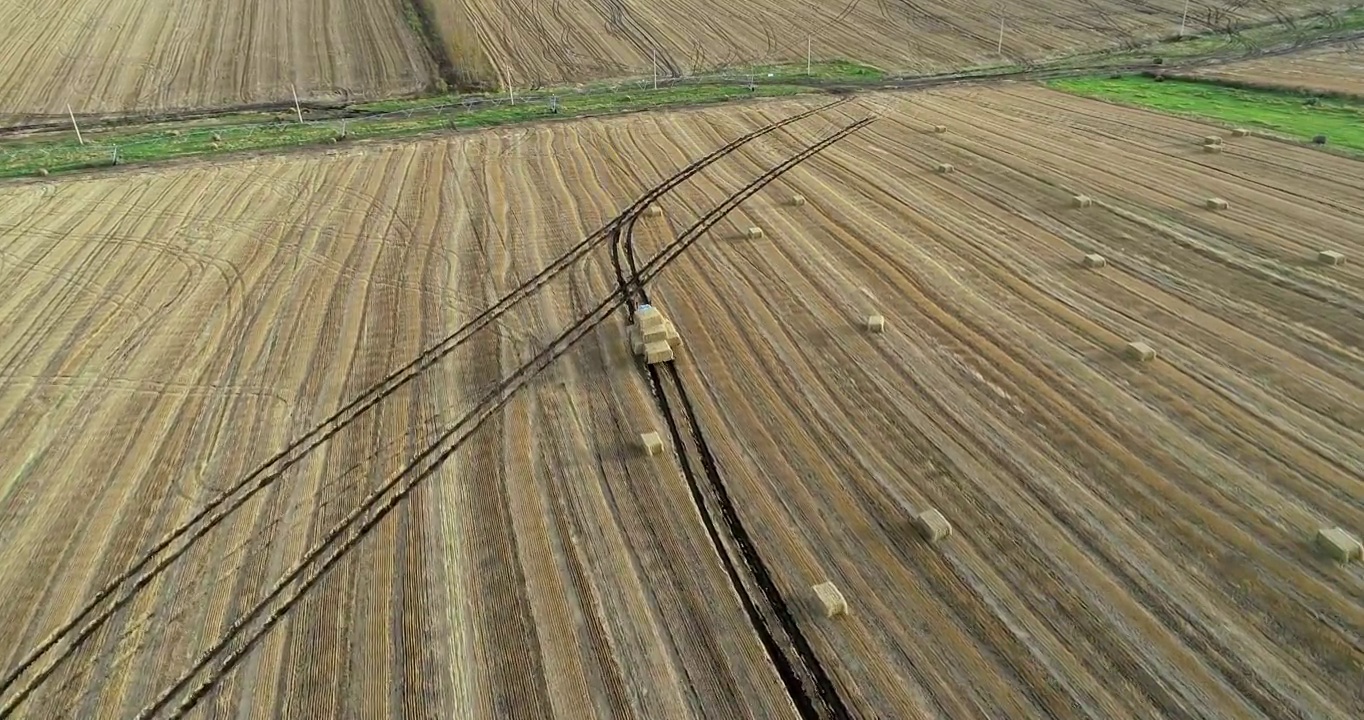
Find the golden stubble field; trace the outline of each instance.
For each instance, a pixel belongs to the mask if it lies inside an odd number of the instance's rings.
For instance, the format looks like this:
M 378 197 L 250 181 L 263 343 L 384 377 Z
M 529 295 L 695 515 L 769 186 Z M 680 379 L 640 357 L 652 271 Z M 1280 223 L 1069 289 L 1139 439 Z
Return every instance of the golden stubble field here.
M 1237 62 L 1197 71 L 1193 75 L 1283 88 L 1294 91 L 1320 91 L 1359 96 L 1364 96 L 1364 48 L 1355 42 L 1332 45 L 1288 55 Z
M 448 60 L 448 79 L 458 83 L 517 87 L 652 75 L 655 55 L 661 77 L 727 68 L 738 76 L 755 64 L 806 59 L 855 59 L 898 72 L 921 73 L 1017 62 L 1171 35 L 1177 31 L 1185 4 L 1179 0 L 1051 0 L 1019 4 L 981 0 L 815 3 L 786 0 L 633 4 L 579 0 L 516 0 L 500 3 L 457 0 L 289 0 L 265 3 L 145 0 L 39 2 L 35 0 L 3 0 L 0 15 L 0 125 L 63 117 L 69 105 L 77 115 L 172 112 L 290 103 L 294 89 L 302 100 L 331 101 L 412 94 L 432 88 Z M 1334 5 L 1324 0 L 1268 0 L 1239 6 L 1190 4 L 1190 32 L 1273 19 L 1275 12 L 1295 13 Z
M 374 97 L 429 89 L 437 71 L 418 34 L 405 19 L 403 0 L 274 0 L 270 2 L 214 2 L 207 0 L 63 0 L 59 2 L 4 0 L 0 9 L 0 125 L 34 115 L 65 115 L 68 103 L 76 114 L 156 112 L 290 102 L 292 85 L 302 99 L 338 100 L 349 96 Z
M 495 131 L 414 143 L 7 186 L 0 190 L 0 442 L 0 619 L 0 705 L 24 717 L 212 717 L 243 711 L 270 717 L 796 717 L 796 713 L 711 543 L 673 450 L 651 458 L 637 451 L 638 433 L 665 427 L 615 313 L 474 429 L 460 424 L 499 383 L 616 288 L 605 243 L 479 330 L 457 334 L 661 178 L 746 131 L 826 101 L 813 99 Z M 686 340 L 676 364 L 738 515 L 815 656 L 858 717 L 1358 717 L 1364 573 L 1317 558 L 1309 539 L 1321 525 L 1361 531 L 1364 270 L 1305 262 L 1322 247 L 1359 256 L 1364 173 L 1356 162 L 1258 138 L 1230 138 L 1222 155 L 1199 152 L 1207 127 L 1013 84 L 1000 89 L 864 96 L 753 141 L 677 189 L 634 234 L 645 261 L 692 221 L 783 158 L 856 118 L 876 112 L 878 121 L 767 186 L 672 264 L 648 288 Z M 361 413 L 332 414 L 454 332 L 461 341 Z M 930 547 L 908 528 L 906 508 L 940 508 L 956 533 Z M 845 592 L 849 616 L 822 618 L 809 588 L 830 579 Z M 1161 355 L 1146 365 L 1122 359 L 1124 342 L 1147 340 Z M 887 316 L 886 334 L 867 335 L 857 321 L 872 311 Z M 1107 269 L 1079 268 L 1085 252 L 1105 254 Z M 437 466 L 421 456 L 433 444 L 451 456 Z M 252 476 L 282 450 L 293 462 Z M 1230 201 L 1223 213 L 1202 209 L 1212 195 Z M 315 427 L 328 436 L 289 451 Z
M 896 71 L 922 73 L 1042 58 L 1085 49 L 1111 47 L 1131 39 L 1149 39 L 1176 34 L 1186 5 L 1182 0 L 1155 0 L 1135 4 L 1118 0 L 1051 0 L 1023 3 L 1002 3 L 991 0 L 949 0 L 812 3 L 789 0 L 758 0 L 741 4 L 711 0 L 677 3 L 588 2 L 584 0 L 514 0 L 500 4 L 475 0 L 430 0 L 433 17 L 456 66 L 482 68 L 494 81 L 524 85 L 582 81 L 595 78 L 651 74 L 656 50 L 660 76 L 729 66 L 738 74 L 748 64 L 805 59 L 808 49 L 816 59 L 853 59 Z M 1273 18 L 1276 11 L 1302 11 L 1323 3 L 1271 0 L 1231 9 L 1221 4 L 1190 4 L 1187 28 L 1192 32 Z

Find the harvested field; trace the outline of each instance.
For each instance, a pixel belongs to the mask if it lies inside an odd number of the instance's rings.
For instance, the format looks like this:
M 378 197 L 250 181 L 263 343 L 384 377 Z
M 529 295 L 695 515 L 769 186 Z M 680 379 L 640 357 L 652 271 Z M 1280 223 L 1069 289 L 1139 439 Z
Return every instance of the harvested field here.
M 1312 546 L 1319 527 L 1363 530 L 1364 442 L 1364 268 L 1317 264 L 1320 248 L 1360 255 L 1364 165 L 1259 138 L 1238 138 L 1216 157 L 1198 151 L 1208 127 L 1023 86 L 859 98 L 752 141 L 660 200 L 664 214 L 637 222 L 632 243 L 640 263 L 771 166 L 870 111 L 881 119 L 778 178 L 690 247 L 646 289 L 683 337 L 673 378 L 654 386 L 632 356 L 619 311 L 516 395 L 304 592 L 304 583 L 348 538 L 306 554 L 383 485 L 513 371 L 618 287 L 605 242 L 299 459 L 172 560 L 113 615 L 68 654 L 69 637 L 16 668 L 110 581 L 156 549 L 157 541 L 342 406 L 526 282 L 655 182 L 744 132 L 825 101 L 815 99 L 567 124 L 304 156 L 0 188 L 1 311 L 7 330 L 0 342 L 0 461 L 0 583 L 0 706 L 64 717 L 128 717 L 153 706 L 165 717 L 212 717 L 238 710 L 283 717 L 797 717 L 708 529 L 719 525 L 726 559 L 737 555 L 716 477 L 817 664 L 855 717 L 1358 717 L 1363 711 L 1364 566 L 1325 561 Z M 932 507 L 953 529 L 934 546 L 920 539 L 913 516 Z M 829 618 L 812 588 L 830 581 L 847 600 L 847 614 Z M 1159 351 L 1147 364 L 1122 357 L 1136 337 Z M 666 451 L 647 456 L 639 435 L 662 433 Z M 703 433 L 664 431 L 692 413 Z M 866 315 L 884 315 L 885 333 L 866 332 Z M 1213 195 L 1230 201 L 1224 213 L 1201 209 Z M 1082 268 L 1085 253 L 1103 254 L 1106 268 Z M 740 570 L 745 598 L 761 584 Z
M 214 2 L 207 0 L 65 0 L 61 2 L 0 2 L 0 26 L 6 30 L 0 46 L 0 126 L 40 115 L 65 115 L 68 103 L 76 114 L 140 113 L 291 102 L 291 83 L 302 100 L 384 96 L 427 89 L 438 72 L 420 37 L 405 17 L 406 0 L 276 0 L 266 3 Z
M 1188 73 L 1196 77 L 1210 78 L 1258 87 L 1281 89 L 1296 92 L 1321 92 L 1364 98 L 1364 49 L 1356 42 L 1349 42 L 1281 56 L 1249 60 L 1211 67 Z
M 486 80 L 523 86 L 652 73 L 652 51 L 657 50 L 660 76 L 727 66 L 741 72 L 752 63 L 805 60 L 809 38 L 816 58 L 850 58 L 894 71 L 925 72 L 955 70 L 967 66 L 1057 55 L 1081 49 L 1110 47 L 1126 40 L 1169 36 L 1177 31 L 1185 4 L 1180 0 L 1142 2 L 1139 9 L 1118 0 L 1062 0 L 1005 4 L 984 0 L 941 0 L 913 3 L 800 3 L 789 0 L 756 0 L 739 4 L 718 0 L 678 3 L 587 2 L 583 0 L 556 0 L 547 6 L 535 0 L 496 3 L 467 0 L 430 0 L 436 24 L 457 67 L 481 67 Z M 1271 11 L 1302 8 L 1312 3 L 1271 0 L 1230 13 L 1220 9 L 1210 18 L 1219 26 L 1229 20 L 1242 23 L 1271 18 Z M 1189 27 L 1201 31 L 1203 18 L 1195 4 Z M 999 54 L 1001 7 L 1004 22 L 1003 59 Z

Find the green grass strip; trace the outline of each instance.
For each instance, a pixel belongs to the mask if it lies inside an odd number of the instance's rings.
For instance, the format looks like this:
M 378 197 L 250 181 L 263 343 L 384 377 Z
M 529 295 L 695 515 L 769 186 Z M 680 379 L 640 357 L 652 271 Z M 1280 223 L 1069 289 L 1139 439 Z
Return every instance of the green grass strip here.
M 106 138 L 97 133 L 87 134 L 87 144 L 81 146 L 73 136 L 55 140 L 17 140 L 0 144 L 0 177 L 32 176 L 42 169 L 51 174 L 112 166 L 116 146 L 119 164 L 148 163 L 186 157 L 320 145 L 336 141 L 343 125 L 339 119 L 299 124 L 287 122 L 243 125 L 223 125 L 180 130 L 161 128 L 134 131 L 124 128 Z M 674 107 L 694 106 L 755 97 L 781 97 L 816 91 L 810 87 L 768 83 L 757 84 L 752 91 L 732 83 L 627 91 L 621 90 L 566 94 L 559 97 L 559 114 L 550 114 L 546 100 L 468 109 L 457 107 L 438 110 L 415 108 L 413 114 L 351 119 L 345 123 L 346 140 L 397 138 L 450 129 L 465 130 L 559 118 Z
M 1209 82 L 1168 79 L 1160 83 L 1149 77 L 1130 75 L 1115 78 L 1091 77 L 1055 80 L 1049 83 L 1052 88 L 1077 95 L 1199 119 L 1265 130 L 1294 139 L 1309 140 L 1318 135 L 1325 135 L 1329 145 L 1364 153 L 1364 104 L 1354 100 L 1318 98 L 1292 92 L 1228 87 Z

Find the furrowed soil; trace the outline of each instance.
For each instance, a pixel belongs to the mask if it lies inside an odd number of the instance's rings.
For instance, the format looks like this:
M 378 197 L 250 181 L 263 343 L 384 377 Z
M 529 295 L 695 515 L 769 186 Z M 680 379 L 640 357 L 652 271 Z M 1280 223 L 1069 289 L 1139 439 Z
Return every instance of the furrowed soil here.
M 0 442 L 0 583 L 0 705 L 26 717 L 214 717 L 239 712 L 284 717 L 797 717 L 707 533 L 675 451 L 696 471 L 699 446 L 675 449 L 616 311 L 498 409 L 484 398 L 617 287 L 604 242 L 345 424 L 328 417 L 524 284 L 663 177 L 737 136 L 825 101 L 812 99 L 578 122 L 318 153 L 0 187 Z M 633 233 L 641 262 L 763 171 L 860 116 L 880 119 L 775 181 L 714 227 L 648 286 L 684 339 L 676 365 L 736 512 L 819 664 L 857 717 L 1358 717 L 1364 710 L 1364 570 L 1318 559 L 1310 538 L 1323 525 L 1361 532 L 1364 270 L 1311 263 L 1319 249 L 1364 253 L 1364 165 L 1260 138 L 1229 138 L 1221 155 L 1199 151 L 1212 127 L 1014 84 L 998 88 L 864 96 L 753 141 L 676 189 Z M 310 429 L 342 426 L 329 436 L 247 494 L 236 486 Z M 910 514 L 932 506 L 954 523 L 954 534 L 933 546 L 914 535 Z M 825 619 L 810 588 L 829 579 L 848 597 L 850 615 Z M 210 526 L 193 515 L 224 497 L 246 498 Z M 1123 358 L 1124 343 L 1142 339 L 1159 352 L 1148 364 Z M 643 431 L 663 433 L 668 451 L 648 457 L 637 446 Z M 147 556 L 155 559 L 106 596 L 98 592 Z M 887 317 L 883 335 L 860 327 L 871 312 Z M 420 456 L 431 445 L 453 453 L 439 466 Z M 1105 255 L 1106 269 L 1080 268 L 1085 252 Z M 162 550 L 156 542 L 186 522 L 192 529 Z M 1204 210 L 1208 196 L 1227 199 L 1227 211 Z M 471 432 L 461 417 L 489 413 Z
M 0 27 L 5 29 L 0 47 L 0 126 L 44 116 L 65 116 L 68 104 L 76 115 L 169 111 L 291 102 L 295 90 L 302 101 L 380 97 L 426 90 L 436 77 L 437 67 L 426 51 L 419 31 L 406 18 L 407 0 L 278 0 L 266 3 L 227 3 L 204 0 L 66 0 L 60 3 L 11 0 L 0 4 Z

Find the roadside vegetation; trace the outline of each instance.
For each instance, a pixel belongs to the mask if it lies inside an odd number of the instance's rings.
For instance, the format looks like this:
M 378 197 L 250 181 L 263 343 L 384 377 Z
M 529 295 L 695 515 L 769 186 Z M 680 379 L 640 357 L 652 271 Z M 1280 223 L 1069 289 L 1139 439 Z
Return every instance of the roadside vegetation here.
M 13 140 L 0 144 L 0 177 L 39 175 L 222 153 L 272 150 L 338 143 L 365 139 L 398 138 L 443 130 L 464 130 L 558 118 L 581 117 L 673 107 L 693 106 L 759 97 L 779 97 L 815 91 L 812 87 L 766 83 L 752 86 L 730 85 L 693 85 L 644 90 L 601 90 L 557 96 L 556 102 L 543 94 L 519 98 L 483 98 L 467 105 L 461 102 L 411 105 L 382 104 L 378 107 L 361 108 L 349 116 L 299 122 L 291 114 L 271 122 L 224 123 L 186 128 L 173 125 L 137 128 L 121 128 L 105 133 L 86 133 L 83 144 L 71 133 Z
M 1364 103 L 1354 99 L 1321 97 L 1307 93 L 1228 86 L 1212 80 L 1168 79 L 1161 81 L 1142 75 L 1125 75 L 1118 77 L 1086 77 L 1054 80 L 1048 84 L 1054 89 L 1111 102 L 1231 125 L 1242 126 L 1297 140 L 1309 141 L 1323 135 L 1329 146 L 1364 153 Z

